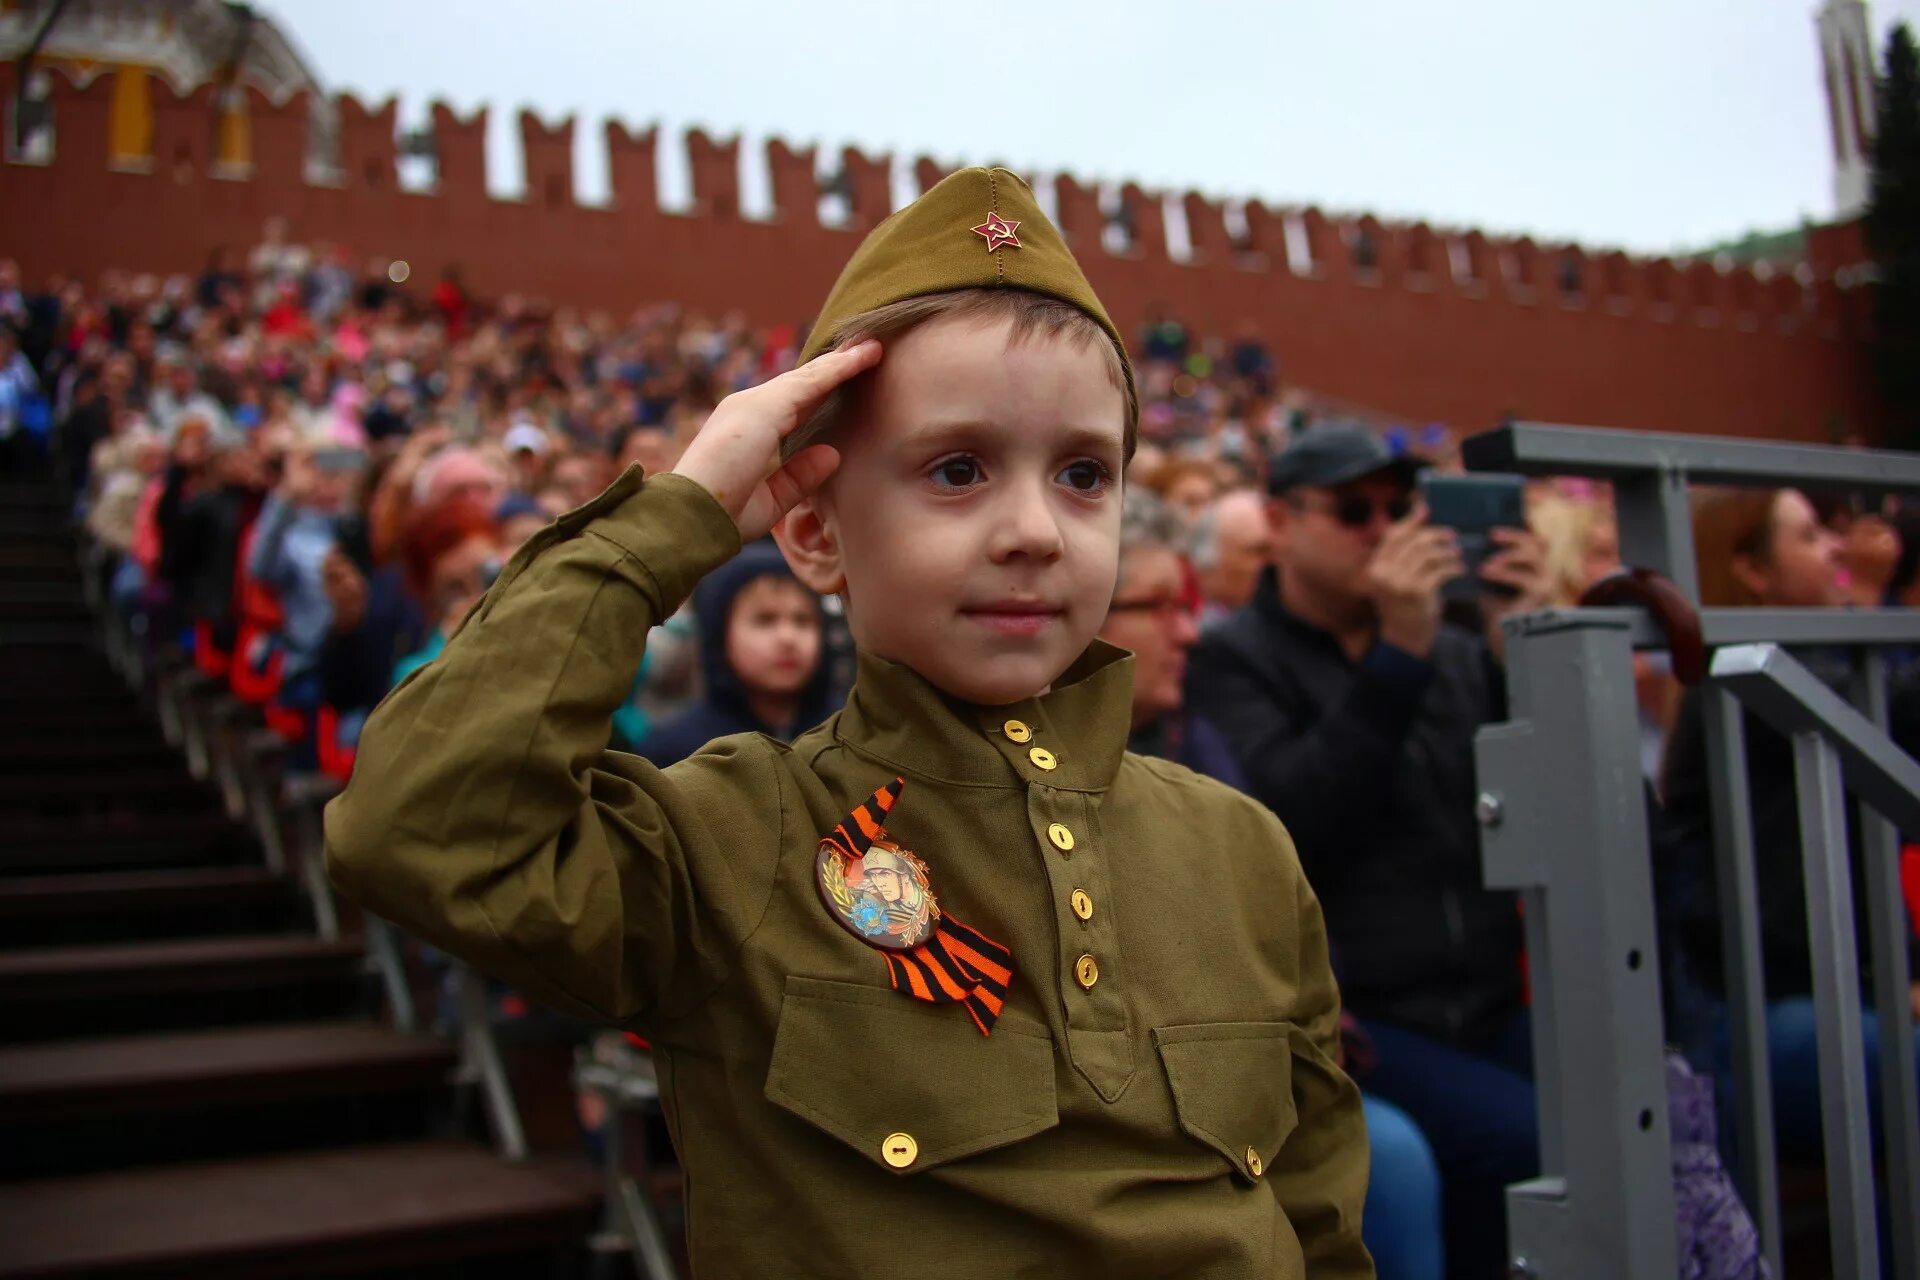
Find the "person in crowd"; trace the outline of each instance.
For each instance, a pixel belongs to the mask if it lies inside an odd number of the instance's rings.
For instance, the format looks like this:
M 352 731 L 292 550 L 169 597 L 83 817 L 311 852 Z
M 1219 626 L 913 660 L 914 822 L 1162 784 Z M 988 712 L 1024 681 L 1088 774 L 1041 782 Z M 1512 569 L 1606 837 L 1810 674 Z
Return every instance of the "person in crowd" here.
M 159 571 L 183 624 L 205 627 L 203 638 L 222 652 L 230 650 L 234 632 L 234 576 L 245 534 L 261 508 L 268 482 L 260 455 L 231 431 L 219 431 L 200 418 L 189 416 L 178 423 L 164 490 L 156 513 L 162 549 Z
M 667 476 L 626 475 L 517 558 L 446 647 L 369 717 L 353 781 L 326 809 L 327 868 L 344 895 L 550 1003 L 630 1025 L 650 1038 L 684 1162 L 709 1198 L 690 1222 L 690 1249 L 720 1274 L 858 1273 L 874 1251 L 873 1215 L 910 1223 L 917 1248 L 951 1270 L 1062 1276 L 1282 1274 L 1360 1280 L 1374 1271 L 1359 1234 L 1367 1152 L 1359 1093 L 1336 1065 L 1339 1005 L 1320 912 L 1281 824 L 1258 803 L 1175 765 L 1126 753 L 1131 664 L 1095 637 L 1117 581 L 1121 478 L 1140 423 L 1123 341 L 1029 188 L 1012 172 L 965 168 L 871 231 L 830 293 L 795 369 L 721 403 Z M 816 593 L 841 595 L 861 650 L 857 685 L 840 715 L 790 744 L 742 734 L 665 769 L 603 747 L 640 664 L 644 637 L 701 578 L 774 529 L 795 576 Z M 930 935 L 891 949 L 861 878 L 875 846 L 920 889 Z M 1183 874 L 1167 860 L 1180 847 L 1206 850 L 1206 865 Z
M 1541 538 L 1548 582 L 1548 603 L 1556 607 L 1573 608 L 1590 586 L 1621 568 L 1618 535 L 1610 502 L 1592 492 L 1573 492 L 1551 485 L 1530 492 L 1528 507 L 1529 525 Z
M 494 518 L 499 532 L 498 541 L 502 557 L 510 557 L 536 532 L 547 524 L 550 518 L 535 499 L 522 493 L 509 494 L 496 508 Z
M 1181 549 L 1189 537 L 1178 514 L 1144 489 L 1128 494 L 1123 515 L 1119 579 L 1099 637 L 1134 654 L 1133 711 L 1128 748 L 1142 754 L 1168 758 L 1244 792 L 1246 781 L 1223 734 L 1208 721 L 1187 713 L 1184 687 L 1188 652 L 1198 640 L 1197 604 L 1191 572 Z
M 1885 603 L 1891 581 L 1902 554 L 1901 540 L 1894 524 L 1878 511 L 1848 507 L 1839 512 L 1832 523 L 1840 539 L 1838 557 L 1840 581 L 1848 603 L 1858 607 L 1878 607 Z
M 532 421 L 524 419 L 510 426 L 502 439 L 502 445 L 508 455 L 511 474 L 511 486 L 514 491 L 526 494 L 535 493 L 543 487 L 551 459 L 549 455 L 552 447 L 547 432 Z
M 283 476 L 260 511 L 247 554 L 247 571 L 254 581 L 276 593 L 283 614 L 281 700 L 290 707 L 307 710 L 319 703 L 317 676 L 322 649 L 333 627 L 326 569 L 329 554 L 338 544 L 339 518 L 348 513 L 366 458 L 359 449 L 309 441 L 296 446 L 285 455 Z
M 1188 537 L 1179 519 L 1149 492 L 1128 493 L 1122 523 L 1119 580 L 1099 637 L 1134 654 L 1133 711 L 1129 750 L 1173 760 L 1244 793 L 1246 779 L 1223 734 L 1206 720 L 1186 712 L 1184 682 L 1187 653 L 1199 639 L 1197 599 L 1180 549 Z M 1380 1280 L 1440 1280 L 1444 1274 L 1439 1172 L 1429 1144 L 1406 1112 L 1370 1094 L 1363 1098 L 1371 1150 L 1370 1175 L 1362 1231 Z
M 1756 716 L 1743 716 L 1762 958 L 1767 996 L 1767 1042 L 1777 1139 L 1784 1156 L 1815 1161 L 1821 1154 L 1821 1115 L 1809 938 L 1791 743 Z M 1724 1077 L 1730 1064 L 1719 905 L 1714 870 L 1711 789 L 1700 691 L 1695 688 L 1681 702 L 1662 770 L 1658 846 L 1663 905 L 1671 926 L 1669 975 L 1680 1038 L 1703 1067 Z M 1841 543 L 1798 490 L 1709 490 L 1695 501 L 1694 534 L 1702 604 L 1714 607 L 1823 608 L 1849 603 L 1841 577 Z M 1882 1028 L 1870 1002 L 1860 1010 L 1876 1142 L 1879 1138 L 1879 1036 L 1913 1034 L 1920 1049 L 1920 1027 Z M 1850 672 L 1844 656 L 1811 649 L 1795 655 L 1844 697 Z M 1892 708 L 1895 737 L 1910 754 L 1916 747 L 1909 689 Z M 1920 976 L 1920 939 L 1908 931 L 1911 972 Z M 1848 841 L 1857 877 L 1860 852 L 1857 828 Z M 1861 931 L 1863 988 L 1872 968 Z M 1912 1017 L 1920 1019 L 1919 979 L 1912 992 Z
M 393 669 L 392 683 L 396 685 L 439 656 L 464 618 L 501 571 L 497 524 L 485 495 L 458 490 L 413 511 L 401 552 L 406 584 L 414 606 L 428 629 L 418 649 L 402 657 Z
M 28 445 L 25 436 L 29 399 L 40 392 L 39 378 L 20 346 L 19 335 L 10 323 L 0 322 L 0 470 L 12 470 L 23 467 Z
M 120 558 L 127 556 L 132 550 L 142 496 L 149 482 L 164 472 L 167 460 L 166 444 L 136 413 L 123 414 L 119 433 L 95 445 L 90 470 L 96 484 L 90 501 L 85 521 L 89 535 Z
M 1589 588 L 1621 567 L 1618 533 L 1609 494 L 1584 483 L 1561 481 L 1533 486 L 1528 505 L 1529 524 L 1542 539 L 1549 585 L 1548 605 L 1565 608 L 1575 607 Z M 1640 725 L 1642 773 L 1649 779 L 1656 778 L 1681 692 L 1672 676 L 1670 662 L 1665 652 L 1643 652 L 1634 654 L 1635 697 Z
M 694 594 L 703 689 L 699 702 L 654 728 L 638 745 L 637 752 L 662 767 L 688 757 L 713 740 L 738 733 L 763 733 L 784 742 L 817 725 L 834 708 L 828 672 L 822 657 L 822 614 L 819 599 L 796 579 L 775 546 L 764 544 L 749 547 L 703 581 Z
M 617 471 L 624 471 L 628 466 L 638 463 L 650 475 L 669 471 L 680 453 L 672 435 L 658 428 L 636 426 L 626 431 L 614 448 Z
M 330 606 L 329 629 L 321 651 L 318 670 L 321 701 L 338 714 L 336 747 L 352 747 L 365 717 L 390 688 L 395 669 L 404 659 L 426 647 L 433 624 L 426 605 L 433 593 L 430 585 L 417 591 L 410 589 L 405 559 L 377 565 L 372 556 L 364 513 L 357 510 L 336 524 L 336 539 L 322 562 L 322 583 Z M 438 527 L 458 526 L 458 521 L 442 521 Z
M 1537 1173 L 1539 1156 L 1528 1026 L 1522 1005 L 1520 923 L 1513 895 L 1484 889 L 1474 808 L 1473 738 L 1478 726 L 1504 716 L 1500 619 L 1539 606 L 1548 591 L 1539 540 L 1525 530 L 1500 530 L 1480 578 L 1504 593 L 1484 595 L 1485 635 L 1443 624 L 1441 588 L 1464 570 L 1455 535 L 1430 523 L 1411 492 L 1417 464 L 1360 427 L 1334 422 L 1310 428 L 1274 461 L 1270 473 L 1274 558 L 1251 604 L 1203 635 L 1189 662 L 1188 703 L 1227 734 L 1254 793 L 1286 823 L 1324 909 L 1347 1004 L 1376 1051 L 1359 1083 L 1408 1112 L 1431 1143 L 1443 1176 L 1447 1260 L 1454 1276 L 1478 1278 L 1505 1274 L 1505 1187 Z
M 53 450 L 64 466 L 67 479 L 76 491 L 86 491 L 92 483 L 92 454 L 96 446 L 111 437 L 116 416 L 129 410 L 123 396 L 115 393 L 114 380 L 108 377 L 104 364 L 98 371 L 75 365 L 67 371 L 71 376 L 52 443 Z
M 1202 596 L 1201 628 L 1209 627 L 1252 600 L 1261 574 L 1271 560 L 1271 534 L 1265 498 L 1257 489 L 1239 488 L 1224 493 L 1203 511 L 1194 525 L 1194 565 Z
M 1219 493 L 1219 479 L 1212 464 L 1197 458 L 1180 457 L 1168 460 L 1141 479 L 1142 486 L 1157 495 L 1181 518 L 1191 524 L 1214 502 Z
M 158 384 L 151 393 L 148 412 L 158 428 L 169 438 L 187 418 L 197 419 L 214 428 L 226 427 L 228 415 L 223 405 L 200 386 L 200 376 L 193 361 L 181 352 L 163 352 L 156 361 L 156 376 Z

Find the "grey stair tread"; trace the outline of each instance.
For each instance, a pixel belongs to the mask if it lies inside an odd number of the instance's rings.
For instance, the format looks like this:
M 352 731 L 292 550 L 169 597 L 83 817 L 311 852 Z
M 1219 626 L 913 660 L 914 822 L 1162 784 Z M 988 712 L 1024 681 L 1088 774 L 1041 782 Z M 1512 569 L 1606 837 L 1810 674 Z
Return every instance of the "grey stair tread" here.
M 0 1048 L 0 1120 L 48 1120 L 51 1113 L 83 1108 L 89 1113 L 211 1103 L 231 1104 L 264 1098 L 429 1085 L 442 1077 L 454 1058 L 450 1046 L 434 1038 L 407 1034 L 364 1021 L 328 1021 L 112 1037 Z
M 0 877 L 0 920 L 12 916 L 172 910 L 177 908 L 268 902 L 283 898 L 292 891 L 287 879 L 263 868 L 242 865 L 97 873 Z
M 184 1275 L 269 1275 L 278 1263 L 298 1259 L 304 1275 L 329 1251 L 358 1256 L 412 1250 L 414 1257 L 451 1257 L 499 1250 L 507 1242 L 561 1241 L 589 1227 L 599 1193 L 598 1179 L 584 1163 L 535 1161 L 511 1165 L 481 1147 L 449 1141 L 364 1147 L 0 1184 L 0 1278 L 131 1274 L 171 1266 Z
M 363 946 L 355 939 L 326 940 L 298 934 L 273 934 L 0 951 L 0 1001 L 8 997 L 53 997 L 70 994 L 132 995 L 175 987 L 246 988 L 275 985 L 297 976 L 345 966 L 360 959 Z

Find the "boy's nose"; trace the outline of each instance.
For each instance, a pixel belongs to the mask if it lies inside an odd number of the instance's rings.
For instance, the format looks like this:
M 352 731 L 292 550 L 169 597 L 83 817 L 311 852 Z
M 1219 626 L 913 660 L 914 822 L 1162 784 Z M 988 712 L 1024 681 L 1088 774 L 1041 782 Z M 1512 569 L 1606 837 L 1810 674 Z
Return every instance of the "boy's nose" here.
M 994 559 L 1003 560 L 1018 556 L 1045 560 L 1057 557 L 1064 546 L 1060 527 L 1043 491 L 1030 492 L 1023 489 L 1012 494 L 990 514 L 995 523 L 991 545 Z

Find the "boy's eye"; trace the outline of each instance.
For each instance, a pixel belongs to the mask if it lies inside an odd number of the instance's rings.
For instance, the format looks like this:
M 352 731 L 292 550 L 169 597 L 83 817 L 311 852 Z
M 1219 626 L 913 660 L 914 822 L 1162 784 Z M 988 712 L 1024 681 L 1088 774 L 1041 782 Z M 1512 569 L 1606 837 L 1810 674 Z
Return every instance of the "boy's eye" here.
M 931 478 L 940 485 L 950 488 L 965 488 L 979 482 L 981 472 L 978 460 L 968 455 L 957 455 L 935 464 L 930 473 Z
M 1106 466 L 1094 459 L 1082 459 L 1066 466 L 1058 478 L 1071 489 L 1084 494 L 1096 494 L 1103 491 L 1109 483 L 1110 473 Z

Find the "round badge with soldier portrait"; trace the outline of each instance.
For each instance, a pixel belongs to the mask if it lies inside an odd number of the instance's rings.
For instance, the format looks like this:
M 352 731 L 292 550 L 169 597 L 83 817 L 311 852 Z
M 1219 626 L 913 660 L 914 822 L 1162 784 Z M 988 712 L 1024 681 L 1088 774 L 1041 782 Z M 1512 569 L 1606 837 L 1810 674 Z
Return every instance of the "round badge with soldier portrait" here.
M 887 839 L 874 839 L 864 853 L 857 856 L 830 838 L 820 843 L 816 860 L 816 883 L 827 910 L 848 931 L 870 945 L 887 950 L 910 950 L 926 942 L 941 916 L 924 861 Z

